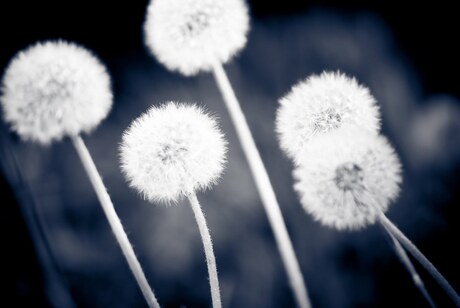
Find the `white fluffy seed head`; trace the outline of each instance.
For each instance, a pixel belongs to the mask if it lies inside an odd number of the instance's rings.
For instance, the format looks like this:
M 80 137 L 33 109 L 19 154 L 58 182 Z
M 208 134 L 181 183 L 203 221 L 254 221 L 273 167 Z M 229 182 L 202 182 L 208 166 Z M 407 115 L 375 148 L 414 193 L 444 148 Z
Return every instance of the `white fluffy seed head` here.
M 109 76 L 105 68 L 96 57 L 83 47 L 62 41 L 47 41 L 49 42 L 38 43 L 18 53 L 10 63 L 3 77 L 1 101 L 5 119 L 22 139 L 36 141 L 43 144 L 47 144 L 54 140 L 59 140 L 66 136 L 75 136 L 82 132 L 90 132 L 106 117 L 111 108 L 112 102 L 112 95 Z
M 147 14 L 144 27 L 146 44 L 151 51 L 168 69 L 178 71 L 185 75 L 194 75 L 201 71 L 210 71 L 214 63 L 225 63 L 241 49 L 246 43 L 246 37 L 249 27 L 249 19 L 246 5 L 243 0 L 151 0 L 147 10 Z
M 384 137 L 353 129 L 346 130 L 342 129 L 321 138 L 316 138 L 304 149 L 300 163 L 293 173 L 296 180 L 295 189 L 298 193 L 304 209 L 322 224 L 340 229 L 358 229 L 375 222 L 379 214 L 387 210 L 391 202 L 395 200 L 400 190 L 401 176 L 401 165 L 393 149 Z
M 203 190 L 215 184 L 223 172 L 226 159 L 226 142 L 222 133 L 218 128 L 216 120 L 202 109 L 194 105 L 170 102 L 158 107 L 153 107 L 133 122 L 123 135 L 120 149 L 121 167 L 131 187 L 137 189 L 145 199 L 154 202 L 160 201 L 173 202 L 197 190 Z
M 288 157 L 292 159 L 296 165 L 299 161 L 299 154 L 302 150 L 314 137 L 326 135 L 339 128 L 346 127 L 356 127 L 374 134 L 378 133 L 380 126 L 380 116 L 376 101 L 367 88 L 358 84 L 356 80 L 338 72 L 324 72 L 319 75 L 313 75 L 295 85 L 287 95 L 280 99 L 280 105 L 277 112 L 276 123 L 276 131 L 278 135 L 281 147 Z

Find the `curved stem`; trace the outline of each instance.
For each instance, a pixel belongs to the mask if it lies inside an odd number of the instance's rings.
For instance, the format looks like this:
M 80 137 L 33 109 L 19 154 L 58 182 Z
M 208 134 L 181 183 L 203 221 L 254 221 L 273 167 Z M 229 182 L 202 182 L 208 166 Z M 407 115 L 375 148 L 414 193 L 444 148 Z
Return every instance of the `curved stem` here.
M 119 244 L 131 270 L 150 308 L 159 308 L 160 306 L 152 290 L 149 285 L 144 273 L 131 245 L 131 244 L 116 213 L 112 202 L 87 148 L 80 136 L 72 137 L 73 146 L 74 145 L 100 202 L 114 234 Z
M 400 260 L 403 265 L 407 270 L 410 274 L 413 281 L 415 285 L 419 290 L 425 298 L 431 307 L 435 308 L 436 306 L 431 296 L 427 290 L 422 280 L 404 249 L 398 241 L 388 229 L 388 228 L 382 225 L 393 245 L 396 254 Z
M 222 307 L 217 269 L 215 256 L 214 254 L 212 242 L 209 230 L 201 207 L 195 193 L 191 193 L 188 197 L 190 203 L 197 223 L 202 240 L 206 257 L 207 265 L 209 276 L 210 285 L 213 307 L 216 308 L 220 308 Z
M 227 76 L 224 69 L 220 63 L 215 63 L 213 67 L 213 75 L 222 94 L 227 108 L 229 112 L 253 176 L 260 196 L 269 220 L 279 250 L 289 279 L 290 285 L 294 293 L 298 307 L 305 308 L 312 307 L 308 298 L 306 286 L 288 232 L 277 200 L 266 170 L 257 148 L 242 110 Z
M 435 267 L 420 251 L 384 214 L 380 214 L 380 221 L 385 228 L 408 250 L 408 252 L 412 254 L 414 258 L 418 260 L 425 268 L 435 279 L 438 283 L 446 292 L 451 298 L 458 308 L 460 305 L 460 297 L 449 283 L 443 276 Z

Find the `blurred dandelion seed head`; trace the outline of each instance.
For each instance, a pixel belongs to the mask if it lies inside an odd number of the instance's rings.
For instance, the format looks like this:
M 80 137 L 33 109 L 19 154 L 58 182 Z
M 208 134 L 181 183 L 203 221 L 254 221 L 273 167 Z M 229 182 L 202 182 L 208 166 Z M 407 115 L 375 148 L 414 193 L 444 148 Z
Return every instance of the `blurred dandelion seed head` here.
M 50 41 L 42 43 L 38 43 L 17 54 L 10 63 L 3 78 L 1 99 L 5 119 L 18 134 L 24 139 L 47 144 L 54 140 L 59 140 L 68 135 L 73 136 L 83 132 L 90 132 L 106 117 L 112 106 L 112 95 L 109 76 L 104 66 L 88 50 L 75 44 L 62 41 Z
M 401 181 L 401 165 L 393 149 L 384 137 L 356 129 L 340 129 L 330 134 L 313 140 L 303 151 L 300 163 L 293 173 L 296 180 L 295 189 L 299 194 L 303 208 L 322 224 L 340 229 L 358 229 L 375 222 L 380 212 L 385 212 L 398 195 Z
M 123 135 L 120 149 L 121 167 L 131 187 L 137 189 L 145 199 L 154 202 L 173 202 L 197 190 L 203 190 L 210 187 L 217 182 L 223 171 L 226 159 L 226 142 L 222 133 L 218 127 L 216 120 L 202 109 L 194 105 L 169 102 L 159 107 L 153 107 L 133 122 Z
M 358 84 L 356 80 L 341 73 L 325 72 L 319 75 L 313 75 L 295 85 L 287 95 L 280 99 L 280 105 L 277 112 L 276 123 L 276 131 L 278 135 L 281 147 L 288 157 L 292 159 L 297 164 L 303 147 L 315 137 L 324 135 L 343 127 L 358 127 L 366 131 L 376 134 L 380 128 L 380 116 L 376 101 L 367 88 Z
M 243 0 L 152 0 L 148 8 L 144 27 L 146 44 L 159 61 L 165 65 L 168 69 L 178 71 L 185 75 L 194 75 L 201 71 L 210 71 L 214 63 L 225 63 L 241 49 L 246 45 L 246 37 L 249 27 L 249 19 L 246 5 Z

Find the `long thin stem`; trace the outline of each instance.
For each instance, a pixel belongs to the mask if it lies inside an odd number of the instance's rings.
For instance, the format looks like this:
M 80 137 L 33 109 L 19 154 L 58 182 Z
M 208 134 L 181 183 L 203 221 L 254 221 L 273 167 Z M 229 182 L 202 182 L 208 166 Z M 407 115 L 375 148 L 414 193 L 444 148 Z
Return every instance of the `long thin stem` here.
M 460 307 L 460 297 L 449 283 L 443 276 L 435 267 L 420 251 L 384 214 L 380 214 L 380 221 L 387 230 L 392 233 L 395 238 L 412 254 L 414 258 L 418 260 L 425 268 L 435 279 L 451 298 L 453 300 L 457 307 Z
M 121 248 L 124 255 L 135 278 L 146 300 L 149 307 L 154 308 L 159 308 L 160 306 L 147 280 L 130 242 L 117 215 L 112 202 L 93 161 L 91 156 L 85 144 L 80 136 L 72 137 L 72 141 L 75 147 L 85 169 L 95 191 L 100 202 L 114 234 Z
M 311 307 L 306 288 L 299 264 L 297 259 L 277 200 L 266 170 L 257 148 L 242 110 L 227 76 L 224 69 L 220 63 L 216 63 L 213 67 L 213 75 L 222 94 L 226 105 L 231 117 L 254 179 L 276 240 L 289 280 L 290 284 L 295 296 L 298 307 L 305 308 Z
M 0 130 L 0 167 L 10 179 L 13 184 L 14 189 L 21 192 L 17 196 L 23 217 L 26 222 L 38 259 L 46 274 L 44 277 L 44 287 L 47 297 L 50 301 L 52 307 L 72 308 L 76 307 L 74 300 L 71 296 L 67 281 L 62 273 L 62 269 L 53 252 L 45 226 L 42 215 L 39 213 L 35 199 L 30 186 L 24 179 L 23 172 L 20 165 L 8 144 L 9 139 L 4 136 L 6 130 Z
M 209 276 L 210 285 L 212 300 L 213 308 L 222 308 L 221 300 L 219 282 L 218 278 L 216 262 L 211 238 L 209 230 L 201 207 L 195 193 L 191 193 L 188 197 L 190 203 L 197 223 L 202 240 L 206 257 L 207 265 Z
M 383 228 L 388 235 L 396 254 L 400 260 L 403 265 L 407 270 L 410 274 L 413 281 L 415 285 L 419 290 L 428 302 L 430 306 L 434 308 L 436 306 L 431 296 L 427 290 L 422 280 L 404 249 L 398 241 L 388 229 L 388 228 L 383 225 Z

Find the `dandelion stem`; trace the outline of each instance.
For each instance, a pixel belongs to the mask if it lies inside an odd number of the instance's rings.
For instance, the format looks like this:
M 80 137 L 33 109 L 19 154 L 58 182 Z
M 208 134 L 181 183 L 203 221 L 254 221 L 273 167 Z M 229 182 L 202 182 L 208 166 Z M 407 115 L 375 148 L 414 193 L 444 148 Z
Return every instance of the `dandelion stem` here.
M 419 290 L 425 298 L 431 307 L 435 308 L 436 306 L 431 296 L 427 290 L 422 280 L 404 249 L 398 241 L 385 225 L 383 225 L 383 228 L 388 235 L 393 245 L 396 254 L 405 268 L 408 270 L 415 285 Z
M 385 228 L 402 244 L 415 259 L 417 259 L 434 278 L 438 283 L 446 292 L 451 298 L 458 308 L 460 305 L 460 297 L 449 283 L 443 276 L 435 267 L 422 253 L 392 222 L 382 213 L 380 216 L 380 221 Z
M 213 75 L 221 92 L 230 115 L 249 165 L 251 171 L 274 234 L 289 280 L 291 287 L 293 290 L 298 307 L 305 308 L 311 307 L 306 288 L 299 264 L 297 259 L 277 200 L 266 170 L 257 148 L 242 110 L 224 69 L 220 63 L 215 63 L 213 67 Z
M 212 300 L 213 308 L 222 308 L 221 300 L 219 284 L 216 262 L 211 238 L 209 230 L 202 209 L 195 193 L 191 193 L 188 197 L 190 203 L 197 223 L 202 240 L 206 257 L 207 265 L 209 276 L 210 285 Z
M 75 147 L 100 202 L 114 234 L 120 246 L 132 272 L 150 308 L 159 308 L 160 306 L 152 290 L 149 285 L 144 273 L 138 260 L 137 259 L 132 246 L 115 211 L 113 204 L 99 174 L 88 150 L 81 137 L 80 136 L 76 136 L 71 139 Z

